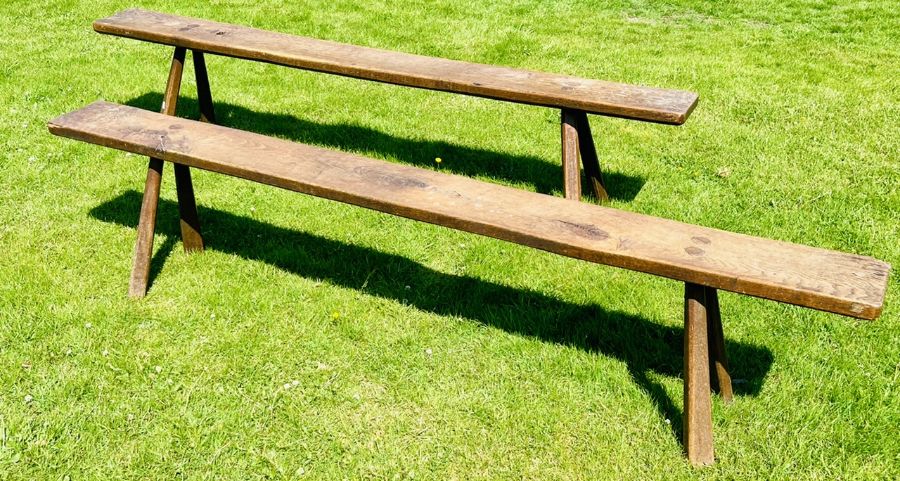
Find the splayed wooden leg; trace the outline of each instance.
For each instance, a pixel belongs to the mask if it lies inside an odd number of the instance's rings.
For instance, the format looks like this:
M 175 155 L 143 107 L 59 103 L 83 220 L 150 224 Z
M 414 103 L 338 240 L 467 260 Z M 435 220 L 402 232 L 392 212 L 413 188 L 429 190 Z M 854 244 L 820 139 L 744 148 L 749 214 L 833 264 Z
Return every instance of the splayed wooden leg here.
M 562 167 L 563 167 L 564 186 L 565 198 L 573 200 L 580 200 L 581 196 L 579 155 L 579 147 L 577 125 L 577 118 L 574 111 L 569 109 L 562 109 L 561 116 Z
M 728 371 L 728 365 L 722 324 L 717 292 L 714 288 L 706 287 L 705 292 L 707 304 L 708 330 L 709 360 L 711 384 L 714 391 L 718 392 L 725 403 L 731 403 L 733 396 L 731 377 Z
M 586 177 L 590 188 L 598 200 L 605 202 L 608 201 L 608 195 L 600 166 L 587 115 L 584 111 L 575 111 L 577 133 L 578 137 L 579 152 Z
M 706 288 L 686 282 L 685 286 L 684 371 L 684 446 L 689 461 L 696 466 L 708 465 L 714 462 L 710 389 L 707 307 Z

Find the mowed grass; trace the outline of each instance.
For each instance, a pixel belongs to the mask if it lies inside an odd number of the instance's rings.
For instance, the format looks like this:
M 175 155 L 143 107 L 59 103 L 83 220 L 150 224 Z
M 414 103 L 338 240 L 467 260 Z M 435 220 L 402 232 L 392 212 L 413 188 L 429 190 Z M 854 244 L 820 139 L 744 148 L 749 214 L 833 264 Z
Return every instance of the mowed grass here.
M 46 121 L 99 98 L 157 110 L 171 54 L 169 48 L 95 34 L 89 23 L 135 3 L 9 1 L 0 6 L 0 354 L 0 479 L 670 479 L 674 478 L 889 479 L 900 477 L 900 288 L 892 274 L 883 317 L 871 323 L 726 293 L 721 294 L 725 330 L 737 395 L 733 405 L 712 401 L 717 465 L 694 471 L 682 456 L 682 285 L 673 281 L 581 262 L 505 243 L 203 172 L 193 174 L 208 250 L 191 256 L 181 250 L 171 167 L 165 173 L 150 293 L 139 302 L 125 298 L 146 159 L 50 136 Z M 900 266 L 900 80 L 900 19 L 894 2 L 762 2 L 340 1 L 281 2 L 141 2 L 141 7 L 375 47 L 698 92 L 702 101 L 685 126 L 673 127 L 591 116 L 595 137 L 617 208 L 733 231 L 869 255 Z M 218 57 L 208 58 L 212 87 L 221 123 L 262 133 L 560 196 L 558 111 L 385 85 Z M 196 115 L 195 85 L 187 68 L 181 114 Z

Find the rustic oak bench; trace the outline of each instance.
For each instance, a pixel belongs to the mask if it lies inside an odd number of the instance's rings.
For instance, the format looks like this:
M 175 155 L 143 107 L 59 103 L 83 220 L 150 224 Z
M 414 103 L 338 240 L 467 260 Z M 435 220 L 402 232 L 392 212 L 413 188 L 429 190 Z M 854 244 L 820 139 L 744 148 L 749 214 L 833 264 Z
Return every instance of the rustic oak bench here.
M 136 9 L 129 9 L 96 21 L 93 26 L 97 32 L 175 46 L 177 58 L 181 49 L 192 49 L 198 84 L 204 91 L 199 99 L 202 105 L 211 103 L 203 52 L 394 84 L 556 108 L 561 110 L 562 161 L 565 197 L 572 199 L 581 199 L 580 157 L 593 194 L 600 200 L 606 200 L 608 196 L 589 125 L 587 113 L 667 124 L 683 124 L 697 103 L 698 95 L 692 92 L 644 87 L 611 82 L 436 58 L 351 45 L 261 30 L 247 27 Z
M 185 169 L 194 167 L 469 232 L 484 235 L 587 261 L 648 273 L 684 282 L 684 444 L 689 460 L 696 465 L 714 462 L 710 391 L 714 386 L 728 402 L 732 395 L 717 293 L 720 289 L 864 319 L 875 319 L 882 310 L 890 265 L 873 258 L 758 238 L 525 191 L 448 174 L 295 143 L 266 136 L 101 101 L 51 120 L 48 127 L 53 134 L 152 157 L 143 200 L 130 294 L 144 296 L 159 192 L 159 177 L 163 160 Z M 185 245 L 203 248 L 193 194 L 182 191 L 177 195 L 182 219 L 182 235 Z M 169 97 L 166 106 L 174 111 L 174 98 Z

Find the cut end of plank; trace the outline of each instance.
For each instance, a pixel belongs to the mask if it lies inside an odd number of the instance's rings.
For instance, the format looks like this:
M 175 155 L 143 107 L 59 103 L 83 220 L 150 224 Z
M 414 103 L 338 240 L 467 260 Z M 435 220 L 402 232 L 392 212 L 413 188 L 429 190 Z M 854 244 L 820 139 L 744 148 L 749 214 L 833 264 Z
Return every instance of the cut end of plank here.
M 689 455 L 688 459 L 692 467 L 697 468 L 701 468 L 709 466 L 715 464 L 715 460 L 713 454 L 708 455 L 691 457 Z
M 699 95 L 695 93 L 691 92 L 686 92 L 692 96 L 689 101 L 689 105 L 683 112 L 676 114 L 675 120 L 672 123 L 675 125 L 683 125 L 699 103 Z

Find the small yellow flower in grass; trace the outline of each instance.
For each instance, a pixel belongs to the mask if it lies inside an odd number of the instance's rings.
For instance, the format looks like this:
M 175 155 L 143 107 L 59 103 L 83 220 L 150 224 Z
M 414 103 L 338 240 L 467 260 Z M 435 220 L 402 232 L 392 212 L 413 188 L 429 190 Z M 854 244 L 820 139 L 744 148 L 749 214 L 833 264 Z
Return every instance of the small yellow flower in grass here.
M 440 157 L 436 157 L 435 159 L 435 163 L 439 164 L 442 163 L 442 159 Z
M 340 313 L 338 311 L 334 311 L 332 314 L 332 319 L 336 320 L 340 317 Z

